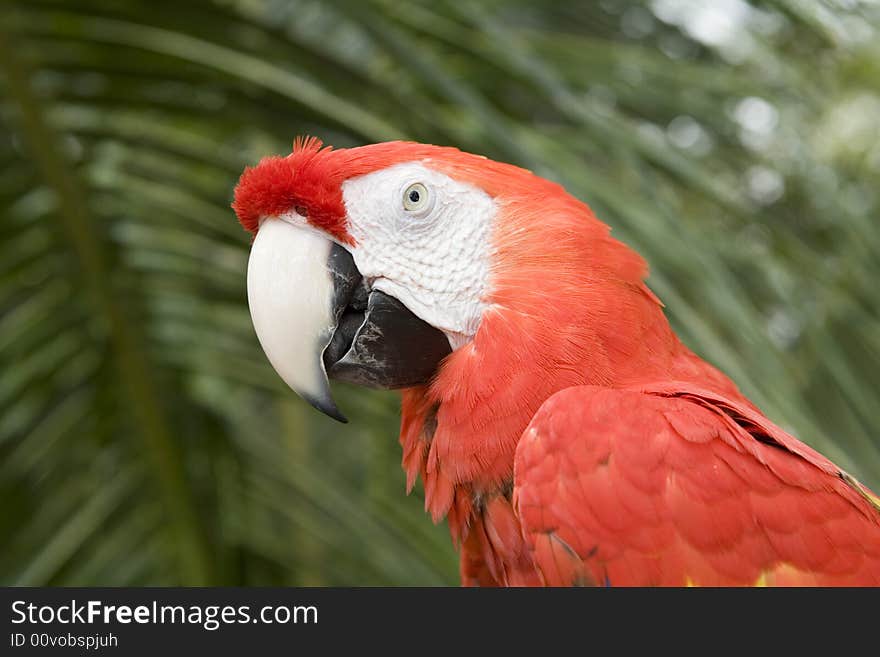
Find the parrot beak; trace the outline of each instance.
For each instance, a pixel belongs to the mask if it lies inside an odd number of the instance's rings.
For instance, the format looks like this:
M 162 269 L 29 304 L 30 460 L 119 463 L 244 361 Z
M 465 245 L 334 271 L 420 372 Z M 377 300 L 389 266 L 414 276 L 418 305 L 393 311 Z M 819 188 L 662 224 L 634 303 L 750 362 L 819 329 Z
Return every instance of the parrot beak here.
M 445 334 L 417 317 L 396 299 L 377 290 L 369 290 L 349 251 L 309 227 L 274 218 L 262 222 L 251 249 L 247 274 L 248 300 L 253 324 L 260 343 L 270 362 L 284 382 L 313 406 L 336 420 L 347 422 L 332 399 L 328 378 L 378 388 L 402 388 L 427 383 L 451 349 Z

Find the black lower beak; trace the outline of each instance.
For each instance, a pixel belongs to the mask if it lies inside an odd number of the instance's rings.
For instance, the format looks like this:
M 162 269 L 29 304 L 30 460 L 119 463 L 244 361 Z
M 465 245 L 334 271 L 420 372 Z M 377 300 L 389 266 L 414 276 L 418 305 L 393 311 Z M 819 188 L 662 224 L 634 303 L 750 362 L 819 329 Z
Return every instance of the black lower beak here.
M 426 384 L 435 373 L 439 364 L 452 350 L 444 333 L 420 319 L 396 299 L 378 290 L 368 290 L 354 263 L 352 256 L 340 246 L 334 245 L 331 251 L 328 265 L 335 281 L 334 312 L 337 322 L 333 335 L 322 356 L 324 365 L 330 379 L 381 389 L 394 389 Z

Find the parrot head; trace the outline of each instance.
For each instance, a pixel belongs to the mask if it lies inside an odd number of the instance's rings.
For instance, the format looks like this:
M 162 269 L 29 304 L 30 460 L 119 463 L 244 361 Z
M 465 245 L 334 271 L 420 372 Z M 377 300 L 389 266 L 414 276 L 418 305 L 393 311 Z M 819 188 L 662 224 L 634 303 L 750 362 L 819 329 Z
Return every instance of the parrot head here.
M 243 227 L 254 235 L 247 276 L 249 306 L 257 336 L 273 367 L 288 385 L 311 404 L 332 417 L 345 421 L 331 397 L 328 378 L 385 389 L 437 385 L 446 393 L 468 394 L 461 382 L 467 378 L 473 394 L 512 383 L 514 375 L 542 366 L 555 380 L 529 386 L 519 400 L 533 412 L 547 390 L 584 381 L 585 350 L 594 350 L 590 375 L 601 379 L 611 367 L 615 349 L 633 352 L 639 348 L 623 340 L 618 320 L 633 314 L 633 307 L 646 301 L 658 304 L 644 285 L 645 261 L 608 235 L 608 228 L 594 217 L 588 207 L 551 182 L 518 167 L 446 147 L 395 141 L 336 151 L 310 138 L 296 140 L 291 155 L 266 157 L 257 166 L 245 170 L 235 190 L 233 207 Z

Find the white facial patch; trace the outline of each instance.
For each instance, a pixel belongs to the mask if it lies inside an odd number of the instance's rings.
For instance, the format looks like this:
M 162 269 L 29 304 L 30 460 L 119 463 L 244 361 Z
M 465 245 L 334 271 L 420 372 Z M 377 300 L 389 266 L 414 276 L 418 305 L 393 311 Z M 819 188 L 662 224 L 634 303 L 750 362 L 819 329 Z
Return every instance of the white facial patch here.
M 358 244 L 351 250 L 356 266 L 371 286 L 397 299 L 422 320 L 443 331 L 454 349 L 468 342 L 476 333 L 485 305 L 484 298 L 488 283 L 491 244 L 490 233 L 497 206 L 490 196 L 475 186 L 455 180 L 418 162 L 397 165 L 343 182 L 342 190 L 349 221 L 349 232 Z

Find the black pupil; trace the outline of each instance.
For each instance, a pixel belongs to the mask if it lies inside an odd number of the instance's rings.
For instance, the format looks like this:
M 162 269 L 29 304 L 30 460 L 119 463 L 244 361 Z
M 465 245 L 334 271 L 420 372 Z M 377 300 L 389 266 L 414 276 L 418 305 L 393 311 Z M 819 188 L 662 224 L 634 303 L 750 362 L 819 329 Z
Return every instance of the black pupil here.
M 418 191 L 416 190 L 411 190 L 409 193 L 409 200 L 414 203 L 417 203 L 420 199 L 420 195 Z

